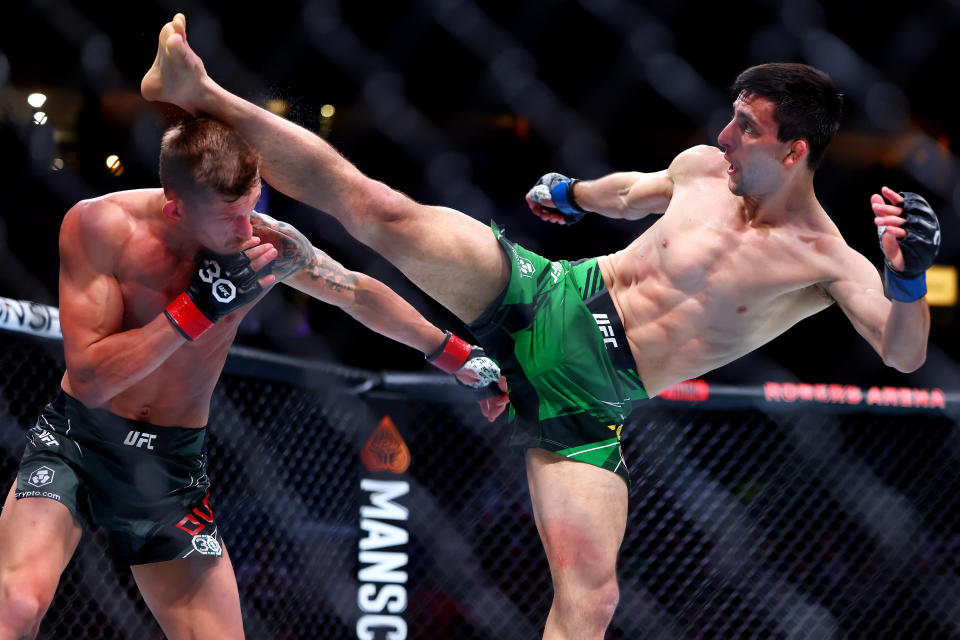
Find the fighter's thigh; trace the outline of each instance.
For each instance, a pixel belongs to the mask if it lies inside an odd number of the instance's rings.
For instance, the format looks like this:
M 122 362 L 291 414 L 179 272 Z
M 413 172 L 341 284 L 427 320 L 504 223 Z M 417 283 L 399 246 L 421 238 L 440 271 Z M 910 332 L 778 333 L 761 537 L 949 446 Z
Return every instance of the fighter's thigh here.
M 67 507 L 55 500 L 42 497 L 30 497 L 18 499 L 13 495 L 16 489 L 15 483 L 7 495 L 0 518 L 0 584 L 5 592 L 8 587 L 31 595 L 48 602 L 55 592 L 60 576 L 76 549 L 82 534 L 82 528 Z
M 553 572 L 566 572 L 576 579 L 600 582 L 610 579 L 615 570 L 617 556 L 624 534 L 627 512 L 627 488 L 625 482 L 613 472 L 589 464 L 573 461 L 543 449 L 530 449 L 527 453 L 527 474 L 536 523 Z
M 169 638 L 216 638 L 220 640 L 235 640 L 244 638 L 238 589 L 232 564 L 224 545 L 222 557 L 201 556 L 132 566 L 131 571 L 145 601 Z
M 472 322 L 491 304 L 507 283 L 510 273 L 510 266 L 497 240 L 488 226 L 461 212 L 445 207 L 422 205 L 407 199 L 401 209 L 402 213 L 388 223 L 380 225 L 371 246 L 401 270 L 409 279 L 465 322 Z

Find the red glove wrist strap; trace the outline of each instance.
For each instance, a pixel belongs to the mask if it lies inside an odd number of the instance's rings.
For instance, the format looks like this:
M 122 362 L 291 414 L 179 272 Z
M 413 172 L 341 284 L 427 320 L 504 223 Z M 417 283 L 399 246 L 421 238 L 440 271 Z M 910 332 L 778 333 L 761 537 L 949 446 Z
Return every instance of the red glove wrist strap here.
M 430 363 L 447 373 L 452 374 L 461 368 L 468 358 L 473 346 L 466 342 L 455 335 L 450 333 L 440 353 L 429 359 Z
M 182 293 L 166 307 L 165 314 L 174 326 L 190 340 L 194 340 L 215 324 L 205 316 L 186 293 Z

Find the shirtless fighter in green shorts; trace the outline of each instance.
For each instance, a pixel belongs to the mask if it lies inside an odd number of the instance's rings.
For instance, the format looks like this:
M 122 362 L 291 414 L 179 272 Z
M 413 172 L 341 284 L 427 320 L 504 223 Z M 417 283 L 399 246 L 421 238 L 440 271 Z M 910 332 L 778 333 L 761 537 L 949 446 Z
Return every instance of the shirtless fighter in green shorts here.
M 158 56 L 142 82 L 143 96 L 213 116 L 237 128 L 263 156 L 263 173 L 274 188 L 336 217 L 352 235 L 394 263 L 408 278 L 470 325 L 479 343 L 498 359 L 509 382 L 521 440 L 528 444 L 527 473 L 537 526 L 549 560 L 555 591 L 543 638 L 601 639 L 617 604 L 616 559 L 627 517 L 627 475 L 619 454 L 618 430 L 634 401 L 732 361 L 776 337 L 802 319 L 836 303 L 888 366 L 910 372 L 925 360 L 929 321 L 922 276 L 937 252 L 939 232 L 933 211 L 919 196 L 884 190 L 869 199 L 885 259 L 887 296 L 881 276 L 869 260 L 849 247 L 817 200 L 813 185 L 814 170 L 839 122 L 841 98 L 825 73 L 800 64 L 760 65 L 738 77 L 732 119 L 719 136 L 719 148 L 700 146 L 681 152 L 666 169 L 652 173 L 621 173 L 577 183 L 556 174 L 545 175 L 527 197 L 535 213 L 547 220 L 566 223 L 586 211 L 629 220 L 664 211 L 659 221 L 619 252 L 578 264 L 546 260 L 505 240 L 501 232 L 450 208 L 422 205 L 363 174 L 322 139 L 235 96 L 213 82 L 187 42 L 184 17 L 179 14 L 161 30 Z

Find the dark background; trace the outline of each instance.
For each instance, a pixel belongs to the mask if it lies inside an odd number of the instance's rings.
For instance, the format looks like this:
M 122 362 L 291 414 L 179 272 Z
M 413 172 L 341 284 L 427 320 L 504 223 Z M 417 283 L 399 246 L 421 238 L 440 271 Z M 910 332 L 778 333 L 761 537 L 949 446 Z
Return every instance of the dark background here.
M 842 127 L 816 177 L 817 193 L 850 244 L 880 265 L 868 197 L 882 185 L 925 193 L 940 216 L 944 240 L 938 263 L 956 265 L 960 251 L 957 230 L 960 191 L 954 141 L 959 136 L 956 82 L 960 2 L 905 3 L 773 1 L 640 3 L 602 0 L 524 2 L 456 0 L 412 2 L 272 2 L 249 6 L 223 2 L 72 3 L 62 0 L 4 3 L 0 34 L 0 295 L 56 304 L 57 235 L 62 214 L 77 200 L 117 190 L 157 186 L 156 161 L 163 127 L 177 114 L 139 99 L 139 80 L 155 56 L 158 29 L 180 9 L 188 15 L 188 37 L 213 77 L 230 90 L 261 104 L 274 97 L 287 101 L 289 118 L 322 134 L 362 170 L 421 201 L 455 207 L 485 221 L 494 217 L 514 240 L 550 258 L 582 258 L 619 250 L 650 224 L 589 217 L 572 230 L 544 224 L 528 213 L 522 195 L 547 170 L 590 179 L 614 170 L 658 171 L 691 144 L 712 143 L 731 112 L 728 87 L 742 68 L 767 61 L 802 61 L 827 70 L 848 98 Z M 710 381 L 750 383 L 773 379 L 959 388 L 954 309 L 934 308 L 928 364 L 907 377 L 887 368 L 835 307 L 805 321 L 758 352 L 709 375 Z M 279 286 L 241 328 L 240 343 L 372 369 L 425 369 L 420 355 L 368 331 L 334 309 Z M 295 225 L 320 247 L 347 266 L 386 281 L 438 325 L 464 333 L 460 324 L 375 254 L 349 238 L 334 219 L 272 193 L 266 211 Z M 37 126 L 24 98 L 31 91 L 47 92 L 47 123 Z M 103 160 L 111 153 L 121 156 L 123 175 L 113 176 Z M 334 117 L 322 123 L 318 116 L 323 103 L 336 106 Z

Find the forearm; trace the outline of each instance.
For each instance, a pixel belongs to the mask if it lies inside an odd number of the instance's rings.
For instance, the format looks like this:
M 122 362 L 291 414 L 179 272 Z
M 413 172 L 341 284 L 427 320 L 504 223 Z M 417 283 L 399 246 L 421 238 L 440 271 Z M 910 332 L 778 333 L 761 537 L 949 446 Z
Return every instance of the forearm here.
M 883 331 L 881 342 L 881 355 L 886 365 L 908 373 L 920 367 L 925 362 L 930 323 L 929 306 L 924 298 L 913 302 L 901 302 L 893 301 Z
M 445 340 L 445 333 L 428 321 L 416 309 L 388 287 L 376 279 L 364 276 L 357 284 L 354 294 L 354 303 L 343 308 L 348 314 L 373 331 L 427 354 L 435 352 Z
M 73 392 L 80 401 L 91 407 L 97 407 L 141 381 L 154 371 L 185 343 L 186 339 L 174 328 L 162 313 L 148 324 L 140 328 L 107 336 L 88 346 L 72 356 L 68 348 L 67 375 Z
M 587 180 L 579 181 L 574 185 L 573 196 L 576 203 L 582 209 L 612 218 L 629 219 L 640 219 L 651 213 L 662 213 L 668 202 L 660 193 L 645 193 L 639 188 L 655 174 L 645 174 L 638 172 L 621 172 L 611 174 L 595 180 Z

